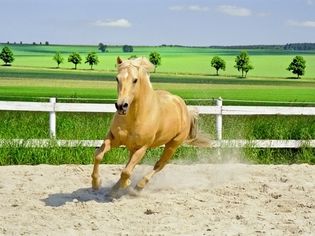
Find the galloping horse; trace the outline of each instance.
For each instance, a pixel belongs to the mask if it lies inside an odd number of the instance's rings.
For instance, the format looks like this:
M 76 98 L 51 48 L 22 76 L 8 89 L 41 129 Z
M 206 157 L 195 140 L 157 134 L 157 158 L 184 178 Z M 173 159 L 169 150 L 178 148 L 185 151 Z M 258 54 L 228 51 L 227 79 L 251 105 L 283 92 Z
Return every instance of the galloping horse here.
M 182 99 L 165 91 L 154 91 L 150 82 L 149 73 L 154 67 L 146 58 L 139 58 L 122 61 L 118 56 L 117 60 L 118 74 L 116 78 L 117 82 L 118 99 L 115 104 L 117 111 L 114 116 L 111 124 L 110 129 L 101 146 L 96 152 L 94 158 L 94 166 L 92 176 L 92 188 L 99 189 L 101 182 L 99 171 L 99 165 L 105 153 L 112 148 L 124 145 L 130 152 L 130 158 L 126 166 L 121 172 L 121 176 L 114 188 L 127 188 L 131 183 L 130 177 L 135 167 L 143 157 L 147 149 L 153 147 L 157 147 L 165 144 L 164 152 L 154 166 L 153 170 L 142 178 L 136 185 L 136 189 L 140 190 L 144 188 L 153 175 L 162 169 L 173 155 L 175 151 L 184 141 L 192 145 L 203 146 L 209 144 L 208 140 L 198 134 L 197 123 L 198 114 L 196 110 L 188 108 Z

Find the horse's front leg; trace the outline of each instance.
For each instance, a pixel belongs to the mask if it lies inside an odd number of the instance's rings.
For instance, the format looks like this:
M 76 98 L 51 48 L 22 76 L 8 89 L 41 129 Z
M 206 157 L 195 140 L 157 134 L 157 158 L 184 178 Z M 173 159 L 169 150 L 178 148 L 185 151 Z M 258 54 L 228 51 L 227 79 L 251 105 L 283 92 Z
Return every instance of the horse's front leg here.
M 123 188 L 127 188 L 131 183 L 130 177 L 135 167 L 141 160 L 145 154 L 147 148 L 148 147 L 144 146 L 139 149 L 134 151 L 130 151 L 130 158 L 125 168 L 122 170 L 120 179 L 119 180 L 115 185 L 113 188 L 114 189 Z
M 101 180 L 99 172 L 99 166 L 105 154 L 112 148 L 113 144 L 113 139 L 112 135 L 108 135 L 102 144 L 100 148 L 97 149 L 94 155 L 94 164 L 93 171 L 91 175 L 92 179 L 92 188 L 96 190 L 97 190 L 100 188 L 101 184 Z

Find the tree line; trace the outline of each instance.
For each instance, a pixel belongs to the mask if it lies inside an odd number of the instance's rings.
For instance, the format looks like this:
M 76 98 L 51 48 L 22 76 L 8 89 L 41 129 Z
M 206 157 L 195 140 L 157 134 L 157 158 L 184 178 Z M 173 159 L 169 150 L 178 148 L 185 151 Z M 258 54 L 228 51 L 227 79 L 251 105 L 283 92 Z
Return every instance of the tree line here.
M 292 43 L 284 45 L 283 49 L 286 50 L 315 50 L 315 43 Z
M 94 52 L 90 52 L 86 57 L 86 59 L 85 63 L 88 63 L 90 66 L 92 71 L 94 65 L 96 65 L 100 62 L 99 61 L 97 54 Z M 151 52 L 149 56 L 149 59 L 151 63 L 155 66 L 154 72 L 155 72 L 157 67 L 161 64 L 161 58 L 159 53 L 155 52 Z M 77 69 L 77 65 L 82 63 L 82 59 L 79 53 L 71 53 L 68 58 L 68 62 L 69 62 L 73 63 L 75 67 L 74 69 Z M 60 64 L 63 63 L 64 59 L 62 56 L 60 52 L 56 52 L 56 53 L 53 58 L 53 59 L 57 64 L 57 68 L 59 68 Z M 136 55 L 132 55 L 129 59 L 138 57 Z
M 276 44 L 272 45 L 272 44 L 269 45 L 265 44 L 249 45 L 245 45 L 219 46 L 214 45 L 210 46 L 190 46 L 186 45 L 170 44 L 163 44 L 159 46 L 162 47 L 171 47 L 192 48 L 204 48 L 225 49 L 237 49 L 242 50 L 255 49 L 276 50 L 315 50 L 315 43 L 288 43 L 286 44 Z M 51 44 L 48 41 L 36 43 L 37 42 L 32 42 L 31 44 L 27 43 L 23 43 L 21 40 L 19 43 L 15 42 L 11 42 L 7 41 L 6 44 L 8 45 L 12 44 L 13 45 L 43 45 L 47 46 Z M 107 52 L 107 45 L 102 43 L 98 43 L 98 49 L 102 52 Z M 122 48 L 124 52 L 133 52 L 133 46 L 129 45 L 123 45 Z
M 242 78 L 246 78 L 247 74 L 249 71 L 254 69 L 253 65 L 250 62 L 250 60 L 249 55 L 247 51 L 241 51 L 240 55 L 236 56 L 235 60 L 235 64 L 234 66 L 237 70 L 241 72 L 241 76 Z M 306 63 L 305 59 L 301 56 L 295 56 L 292 61 L 287 68 L 288 71 L 292 71 L 293 74 L 296 74 L 298 79 L 303 75 L 305 74 L 306 64 Z M 214 56 L 211 61 L 211 66 L 215 68 L 216 70 L 216 75 L 219 75 L 219 70 L 221 70 L 225 71 L 226 67 L 226 63 L 222 58 L 218 56 Z
M 246 78 L 248 72 L 254 68 L 250 62 L 250 59 L 248 54 L 247 51 L 243 51 L 239 54 L 241 55 L 236 56 L 235 61 L 235 66 L 234 66 L 237 70 L 241 72 L 241 77 L 243 78 L 245 77 Z M 222 58 L 218 56 L 214 56 L 211 61 L 211 66 L 215 68 L 216 70 L 216 75 L 219 75 L 219 73 L 218 73 L 220 69 L 225 71 L 226 67 L 226 63 L 225 62 Z
M 198 46 L 199 47 L 193 46 L 173 45 L 162 44 L 161 47 L 175 47 L 194 48 L 205 48 L 224 49 L 230 49 L 249 50 L 253 49 L 272 50 L 315 50 L 315 43 L 289 43 L 282 45 L 283 44 L 267 45 L 263 44 L 253 45 L 243 45 L 223 46 L 214 46 L 216 45 L 210 46 L 206 46 L 202 47 Z
M 5 66 L 10 66 L 13 62 L 15 59 L 14 55 L 12 51 L 9 47 L 5 46 L 2 50 L 0 54 L 0 59 L 3 60 Z M 92 71 L 94 65 L 96 65 L 99 63 L 99 59 L 96 53 L 97 52 L 89 52 L 85 59 L 85 63 L 89 64 Z M 77 65 L 82 63 L 82 58 L 80 54 L 76 52 L 73 52 L 68 56 L 67 61 L 73 63 L 74 65 L 74 69 L 77 69 Z M 159 53 L 154 51 L 149 54 L 149 59 L 151 63 L 155 66 L 154 72 L 155 72 L 157 67 L 162 64 L 161 63 L 161 57 Z M 57 68 L 59 68 L 60 64 L 64 63 L 64 58 L 61 53 L 62 52 L 56 52 L 52 59 L 57 63 Z M 128 52 L 132 52 L 134 50 L 129 48 L 131 47 L 127 45 L 128 47 Z M 132 55 L 129 59 L 138 57 L 136 55 Z
M 85 63 L 87 63 L 90 65 L 91 71 L 93 68 L 93 66 L 98 64 L 99 62 L 98 56 L 97 56 L 95 52 L 90 52 L 92 53 L 88 53 L 88 54 L 86 57 Z M 68 62 L 70 62 L 74 64 L 74 69 L 77 69 L 77 65 L 80 64 L 81 64 L 82 60 L 81 55 L 78 53 L 74 52 L 68 56 Z M 53 59 L 57 64 L 57 68 L 61 67 L 60 66 L 64 61 L 64 59 L 60 52 L 56 52 L 56 53 L 53 58 Z
M 107 48 L 108 46 L 106 44 L 100 43 L 98 45 L 98 51 L 99 49 L 102 53 L 107 52 L 108 52 Z M 133 46 L 129 45 L 123 45 L 122 48 L 123 52 L 133 52 Z
M 248 72 L 254 69 L 253 65 L 250 63 L 250 59 L 249 55 L 247 51 L 241 51 L 239 55 L 237 55 L 235 59 L 235 63 L 234 67 L 240 72 L 242 78 L 246 78 Z M 305 59 L 301 56 L 295 56 L 292 61 L 287 68 L 288 71 L 292 71 L 292 73 L 297 75 L 297 78 L 300 78 L 300 76 L 304 75 L 306 67 L 306 63 Z M 13 53 L 9 47 L 5 46 L 2 50 L 0 54 L 0 59 L 3 60 L 5 66 L 9 66 L 15 60 Z M 219 75 L 219 70 L 226 70 L 226 62 L 222 58 L 218 56 L 214 56 L 211 61 L 211 66 L 216 69 L 216 75 Z M 89 64 L 92 70 L 94 65 L 98 65 L 99 61 L 97 54 L 94 52 L 90 52 L 86 57 L 85 63 Z M 150 53 L 149 58 L 150 62 L 155 66 L 154 72 L 156 72 L 156 68 L 161 64 L 161 55 L 155 51 Z M 82 63 L 82 56 L 78 53 L 74 52 L 68 56 L 68 62 L 74 63 L 74 69 L 77 69 L 77 65 Z M 56 52 L 53 59 L 57 64 L 57 69 L 64 62 L 64 58 L 60 52 Z M 129 59 L 138 57 L 136 55 L 132 55 Z

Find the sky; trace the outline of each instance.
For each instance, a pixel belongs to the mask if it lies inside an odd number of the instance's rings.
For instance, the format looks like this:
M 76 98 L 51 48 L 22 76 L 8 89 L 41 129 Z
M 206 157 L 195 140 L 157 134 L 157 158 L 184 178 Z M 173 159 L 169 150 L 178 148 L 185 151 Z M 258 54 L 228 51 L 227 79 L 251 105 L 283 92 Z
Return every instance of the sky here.
M 101 42 L 108 45 L 149 45 L 174 44 L 190 46 L 233 45 L 282 44 L 300 42 L 315 42 L 315 0 L 201 0 L 71 0 L 0 0 L 1 23 L 0 42 L 20 42 L 27 43 L 47 41 L 51 44 L 74 44 L 95 45 Z

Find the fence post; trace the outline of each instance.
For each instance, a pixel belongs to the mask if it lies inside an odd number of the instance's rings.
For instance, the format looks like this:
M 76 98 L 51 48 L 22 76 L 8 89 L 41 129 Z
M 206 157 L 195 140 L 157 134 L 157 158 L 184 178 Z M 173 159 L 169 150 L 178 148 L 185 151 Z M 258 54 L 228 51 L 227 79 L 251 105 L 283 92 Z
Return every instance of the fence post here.
M 220 97 L 216 100 L 216 104 L 219 109 L 220 113 L 216 115 L 216 128 L 217 140 L 222 140 L 222 107 L 223 101 L 221 97 Z
M 50 113 L 49 118 L 49 128 L 50 138 L 56 138 L 56 114 L 55 110 L 56 98 L 50 98 L 50 100 L 49 100 L 52 105 L 53 109 Z

